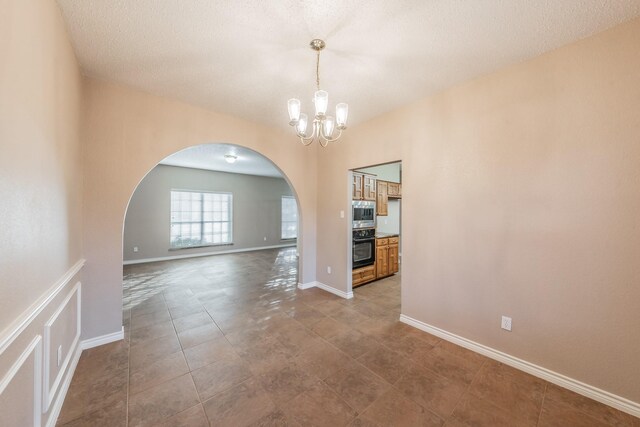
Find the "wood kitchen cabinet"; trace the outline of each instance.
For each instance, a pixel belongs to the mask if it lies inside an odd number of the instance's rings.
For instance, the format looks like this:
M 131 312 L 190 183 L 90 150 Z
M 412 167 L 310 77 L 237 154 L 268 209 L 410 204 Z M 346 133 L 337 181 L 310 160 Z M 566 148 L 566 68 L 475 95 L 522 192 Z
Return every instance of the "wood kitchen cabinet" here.
M 389 198 L 401 198 L 402 194 L 401 193 L 401 183 L 387 182 L 387 193 Z
M 387 195 L 388 183 L 385 181 L 378 181 L 377 184 L 376 210 L 377 216 L 388 216 L 388 193 Z
M 399 269 L 398 257 L 399 253 L 399 237 L 391 237 L 389 238 L 376 239 L 376 278 L 382 278 L 397 273 Z
M 356 172 L 353 173 L 352 190 L 352 200 L 365 200 L 376 201 L 377 194 L 376 193 L 376 177 L 373 175 L 364 174 Z
M 354 288 L 365 283 L 367 283 L 376 279 L 376 269 L 375 264 L 373 265 L 364 267 L 352 270 L 352 288 Z
M 375 176 L 365 174 L 363 177 L 363 200 L 376 201 L 376 180 Z
M 388 216 L 388 201 L 390 198 L 397 199 L 401 199 L 401 184 L 387 181 L 377 180 L 376 207 L 376 212 L 378 216 Z
M 358 173 L 353 173 L 352 190 L 352 199 L 355 200 L 362 200 L 363 194 L 363 175 Z
M 389 238 L 389 250 L 388 254 L 389 264 L 389 274 L 391 275 L 397 273 L 399 270 L 399 243 L 398 245 L 399 237 Z

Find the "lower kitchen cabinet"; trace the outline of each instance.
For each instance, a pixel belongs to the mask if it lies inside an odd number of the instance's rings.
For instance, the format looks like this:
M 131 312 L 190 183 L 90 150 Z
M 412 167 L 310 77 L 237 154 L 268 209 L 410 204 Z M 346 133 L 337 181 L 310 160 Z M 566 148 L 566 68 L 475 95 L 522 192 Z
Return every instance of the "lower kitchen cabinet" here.
M 376 278 L 380 278 L 395 274 L 399 271 L 398 257 L 399 251 L 399 245 L 398 247 L 399 237 L 389 237 L 391 238 L 376 239 Z
M 376 279 L 376 269 L 375 264 L 368 266 L 359 268 L 352 271 L 352 288 L 356 287 L 365 283 L 367 283 Z
M 398 258 L 399 254 L 398 237 L 390 237 L 386 238 L 376 239 L 376 259 L 374 265 L 359 268 L 352 270 L 352 288 L 356 287 L 375 280 L 395 274 L 399 271 L 399 265 Z

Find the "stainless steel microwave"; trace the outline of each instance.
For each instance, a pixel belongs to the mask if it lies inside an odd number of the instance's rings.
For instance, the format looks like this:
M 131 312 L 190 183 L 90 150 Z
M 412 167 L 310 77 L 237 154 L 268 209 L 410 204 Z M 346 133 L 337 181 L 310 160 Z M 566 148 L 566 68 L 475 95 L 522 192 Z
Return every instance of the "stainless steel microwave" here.
M 375 201 L 352 201 L 352 211 L 353 229 L 371 228 L 375 227 L 376 223 L 376 205 Z

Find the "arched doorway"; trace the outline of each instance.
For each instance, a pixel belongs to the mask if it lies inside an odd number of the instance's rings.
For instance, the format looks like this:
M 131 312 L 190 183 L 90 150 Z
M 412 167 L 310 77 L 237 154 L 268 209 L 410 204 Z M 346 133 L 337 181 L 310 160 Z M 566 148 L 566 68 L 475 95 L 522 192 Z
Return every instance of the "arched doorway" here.
M 299 199 L 289 179 L 272 161 L 256 151 L 237 145 L 222 143 L 210 143 L 185 148 L 163 159 L 140 180 L 127 205 L 123 229 L 123 325 L 130 326 L 131 315 L 161 318 L 169 308 L 172 318 L 186 314 L 191 309 L 197 312 L 203 308 L 193 295 L 201 293 L 214 293 L 224 288 L 228 292 L 253 292 L 252 286 L 267 285 L 271 288 L 294 290 L 298 283 L 299 232 L 301 221 Z M 138 325 L 148 321 L 135 320 Z

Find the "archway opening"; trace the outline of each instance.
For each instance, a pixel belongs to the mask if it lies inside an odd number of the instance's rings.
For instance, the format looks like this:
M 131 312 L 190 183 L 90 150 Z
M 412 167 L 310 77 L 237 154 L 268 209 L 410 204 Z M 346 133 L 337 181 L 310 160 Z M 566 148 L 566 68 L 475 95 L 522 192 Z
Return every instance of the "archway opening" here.
M 182 338 L 180 333 L 195 328 L 210 328 L 197 339 L 214 336 L 210 312 L 241 295 L 251 295 L 258 311 L 269 308 L 272 302 L 283 299 L 296 290 L 298 280 L 301 227 L 300 206 L 295 190 L 283 172 L 270 160 L 258 152 L 238 145 L 215 143 L 190 147 L 168 156 L 151 169 L 138 184 L 129 201 L 123 225 L 123 323 L 133 343 L 162 333 L 161 325 L 173 322 L 182 346 L 193 344 L 193 338 Z M 225 322 L 222 313 L 216 322 Z

